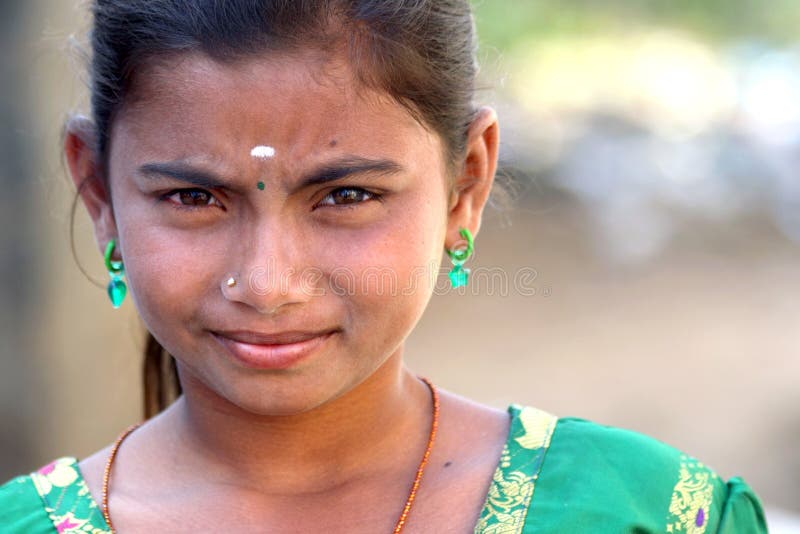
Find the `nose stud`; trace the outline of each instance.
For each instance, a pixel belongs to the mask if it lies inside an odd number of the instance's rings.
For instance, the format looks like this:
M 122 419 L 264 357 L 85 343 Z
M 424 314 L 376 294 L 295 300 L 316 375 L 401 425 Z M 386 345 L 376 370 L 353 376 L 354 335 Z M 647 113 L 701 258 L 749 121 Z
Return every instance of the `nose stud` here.
M 281 304 L 269 309 L 257 307 L 255 299 L 257 296 L 269 294 L 272 290 L 268 288 L 263 288 L 254 283 L 252 274 L 249 278 L 242 276 L 240 272 L 228 272 L 225 277 L 220 282 L 220 289 L 224 297 L 228 300 L 247 304 L 256 309 L 260 314 L 269 315 L 273 315 L 285 304 Z

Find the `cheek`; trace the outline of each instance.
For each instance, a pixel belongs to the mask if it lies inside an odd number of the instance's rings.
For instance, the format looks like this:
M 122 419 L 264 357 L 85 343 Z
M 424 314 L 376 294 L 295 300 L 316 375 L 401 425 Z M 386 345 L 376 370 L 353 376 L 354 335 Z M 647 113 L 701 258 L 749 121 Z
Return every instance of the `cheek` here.
M 214 245 L 207 236 L 202 239 L 190 232 L 182 232 L 139 223 L 136 217 L 125 219 L 119 225 L 120 236 L 124 247 L 127 280 L 132 297 L 145 325 L 161 339 L 179 330 L 173 327 L 179 322 L 185 323 L 191 320 L 193 308 L 205 298 L 205 293 L 213 289 L 211 274 L 215 272 L 214 255 L 207 253 L 214 250 Z
M 362 229 L 346 236 L 342 235 L 330 241 L 326 248 L 326 271 L 330 273 L 329 283 L 335 292 L 350 302 L 354 328 L 360 328 L 374 336 L 376 332 L 385 331 L 391 336 L 408 333 L 422 314 L 432 294 L 442 255 L 441 246 L 444 234 L 445 217 L 423 204 L 415 211 L 406 209 L 367 230 Z

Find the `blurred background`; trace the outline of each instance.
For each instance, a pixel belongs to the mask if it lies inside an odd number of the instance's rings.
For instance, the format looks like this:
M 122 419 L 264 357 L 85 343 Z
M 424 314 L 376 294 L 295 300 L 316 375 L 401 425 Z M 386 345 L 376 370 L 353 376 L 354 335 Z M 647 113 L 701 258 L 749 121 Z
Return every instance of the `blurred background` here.
M 727 477 L 741 474 L 764 500 L 773 532 L 800 532 L 800 299 L 800 48 L 800 7 L 795 0 L 720 0 L 653 2 L 626 0 L 476 0 L 483 82 L 480 100 L 498 108 L 503 130 L 501 179 L 518 193 L 512 210 L 495 201 L 486 213 L 471 267 L 486 273 L 527 271 L 526 291 L 478 283 L 464 291 L 438 293 L 407 344 L 408 365 L 447 389 L 498 407 L 514 402 L 643 432 L 689 452 Z M 140 367 L 143 331 L 130 300 L 114 313 L 105 296 L 106 274 L 84 209 L 79 207 L 74 228 L 77 263 L 70 250 L 69 214 L 74 192 L 60 160 L 60 130 L 69 111 L 88 111 L 80 49 L 88 22 L 84 5 L 62 0 L 0 1 L 0 113 L 0 179 L 5 193 L 0 197 L 0 316 L 0 479 L 4 480 L 63 455 L 83 457 L 104 446 L 141 415 Z

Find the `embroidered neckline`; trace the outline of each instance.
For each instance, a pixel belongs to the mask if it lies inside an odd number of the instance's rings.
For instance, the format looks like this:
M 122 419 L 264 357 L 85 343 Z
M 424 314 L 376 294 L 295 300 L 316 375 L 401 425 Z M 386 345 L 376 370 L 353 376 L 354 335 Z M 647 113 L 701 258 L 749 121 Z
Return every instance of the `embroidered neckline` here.
M 53 524 L 59 534 L 111 534 L 109 529 L 96 502 L 93 498 L 78 465 L 78 460 L 73 457 L 63 457 L 48 464 L 30 475 L 32 481 L 44 504 L 44 508 Z
M 488 530 L 497 531 L 498 526 L 502 526 L 505 534 L 521 534 L 530 508 L 536 483 L 558 418 L 546 412 L 533 408 L 511 404 L 507 410 L 510 420 L 508 434 L 474 532 L 478 534 Z M 102 515 L 101 510 L 91 493 L 80 469 L 78 459 L 74 457 L 62 457 L 48 464 L 30 475 L 47 513 L 59 534 L 110 534 L 110 530 Z
M 522 534 L 531 505 L 537 480 L 556 425 L 558 421 L 557 417 L 538 409 L 511 404 L 508 409 L 511 420 L 509 432 L 499 463 L 496 469 L 479 519 L 474 529 L 475 534 L 486 532 L 502 532 L 506 534 Z

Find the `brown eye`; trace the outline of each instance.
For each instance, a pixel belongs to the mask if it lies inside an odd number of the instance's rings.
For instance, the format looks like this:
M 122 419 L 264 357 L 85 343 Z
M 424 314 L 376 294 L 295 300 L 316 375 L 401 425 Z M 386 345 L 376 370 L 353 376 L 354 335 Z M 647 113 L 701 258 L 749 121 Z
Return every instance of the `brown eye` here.
M 326 196 L 321 203 L 323 205 L 349 205 L 362 203 L 368 200 L 377 199 L 378 195 L 357 187 L 342 187 L 333 191 Z
M 201 189 L 185 189 L 174 191 L 165 196 L 179 206 L 188 208 L 209 206 L 215 204 L 215 197 L 210 193 Z

